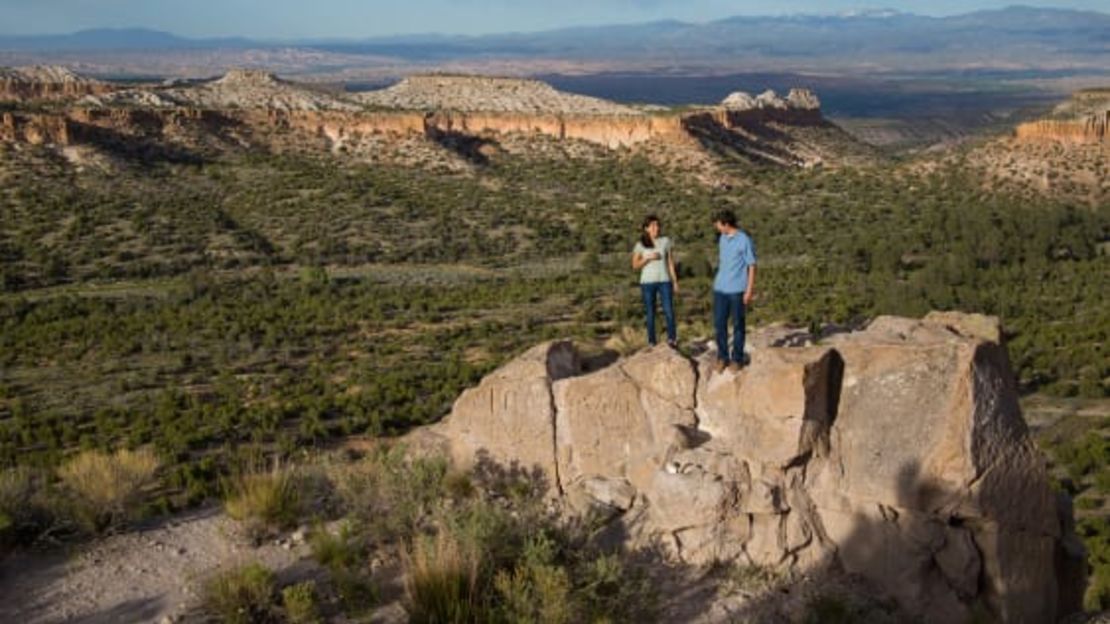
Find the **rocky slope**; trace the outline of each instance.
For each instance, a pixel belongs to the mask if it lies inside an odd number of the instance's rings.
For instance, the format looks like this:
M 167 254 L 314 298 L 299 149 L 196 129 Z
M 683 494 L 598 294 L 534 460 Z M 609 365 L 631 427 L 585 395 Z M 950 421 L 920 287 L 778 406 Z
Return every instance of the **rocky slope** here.
M 574 346 L 564 342 L 541 344 L 495 372 L 458 399 L 449 418 L 433 431 L 460 464 L 488 461 L 536 471 L 547 479 L 552 494 L 577 510 L 612 518 L 607 535 L 634 545 L 660 541 L 676 558 L 693 563 L 728 561 L 790 569 L 812 575 L 839 570 L 861 576 L 923 621 L 968 622 L 982 608 L 1004 622 L 1050 622 L 1079 610 L 1085 575 L 1083 548 L 1073 532 L 1071 506 L 1051 489 L 1043 457 L 1035 448 L 1023 421 L 998 321 L 985 317 L 935 313 L 922 320 L 879 317 L 864 331 L 829 336 L 822 340 L 784 328 L 754 335 L 751 365 L 739 373 L 714 373 L 712 351 L 690 360 L 665 346 L 646 350 L 585 375 Z
M 75 98 L 88 95 L 108 93 L 114 89 L 112 85 L 78 75 L 66 68 L 54 66 L 33 66 L 29 67 L 6 68 L 0 67 L 0 101 L 14 101 Z

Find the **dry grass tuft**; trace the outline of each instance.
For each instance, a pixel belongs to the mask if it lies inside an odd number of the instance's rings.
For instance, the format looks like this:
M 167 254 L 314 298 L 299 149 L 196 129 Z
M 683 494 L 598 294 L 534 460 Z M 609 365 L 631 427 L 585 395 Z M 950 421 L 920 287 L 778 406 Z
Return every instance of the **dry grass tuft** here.
M 243 473 L 229 480 L 226 484 L 225 509 L 229 516 L 248 525 L 249 529 L 254 532 L 285 529 L 295 525 L 301 513 L 302 505 L 299 480 L 292 470 L 275 463 L 272 469 L 265 471 L 254 470 Z
M 481 554 L 475 545 L 465 543 L 447 531 L 442 530 L 433 537 L 419 537 L 415 539 L 411 548 L 401 554 L 406 573 L 405 585 L 410 621 L 414 623 L 458 623 L 476 621 L 481 612 L 480 598 L 478 589 L 482 562 Z
M 70 510 L 74 518 L 83 529 L 95 533 L 101 533 L 114 528 L 135 516 L 144 489 L 152 484 L 160 463 L 154 453 L 147 448 L 134 451 L 123 449 L 112 454 L 96 451 L 83 452 L 67 462 L 59 469 L 58 474 L 64 488 L 71 493 Z

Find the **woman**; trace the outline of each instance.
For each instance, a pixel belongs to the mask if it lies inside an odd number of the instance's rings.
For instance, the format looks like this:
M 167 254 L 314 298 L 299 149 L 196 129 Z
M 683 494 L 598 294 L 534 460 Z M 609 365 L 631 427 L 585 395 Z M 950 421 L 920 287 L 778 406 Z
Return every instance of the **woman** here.
M 640 241 L 635 245 L 632 256 L 632 268 L 640 271 L 640 284 L 645 307 L 648 341 L 650 345 L 656 345 L 655 318 L 655 304 L 657 298 L 661 299 L 667 329 L 668 345 L 675 347 L 677 340 L 673 300 L 674 294 L 678 292 L 678 283 L 670 238 L 660 236 L 661 228 L 660 220 L 654 215 L 649 215 L 643 221 Z

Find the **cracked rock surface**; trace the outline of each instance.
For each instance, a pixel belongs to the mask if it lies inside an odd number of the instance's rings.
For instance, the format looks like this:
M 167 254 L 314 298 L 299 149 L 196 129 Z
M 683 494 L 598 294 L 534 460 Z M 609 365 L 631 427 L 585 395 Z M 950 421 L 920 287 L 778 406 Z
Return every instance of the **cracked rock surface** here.
M 945 312 L 919 320 L 880 316 L 864 330 L 818 337 L 779 327 L 751 332 L 751 364 L 738 373 L 713 371 L 715 354 L 708 350 L 691 359 L 666 346 L 650 348 L 586 374 L 572 344 L 564 341 L 539 344 L 464 393 L 438 431 L 447 439 L 453 460 L 465 465 L 481 458 L 543 475 L 550 492 L 578 511 L 606 509 L 629 541 L 660 540 L 677 559 L 694 564 L 730 561 L 813 574 L 829 569 L 860 576 L 924 621 L 968 621 L 978 608 L 1005 622 L 1049 622 L 1079 610 L 1084 553 L 1076 548 L 1069 506 L 1052 491 L 1043 458 L 1028 434 L 997 319 Z

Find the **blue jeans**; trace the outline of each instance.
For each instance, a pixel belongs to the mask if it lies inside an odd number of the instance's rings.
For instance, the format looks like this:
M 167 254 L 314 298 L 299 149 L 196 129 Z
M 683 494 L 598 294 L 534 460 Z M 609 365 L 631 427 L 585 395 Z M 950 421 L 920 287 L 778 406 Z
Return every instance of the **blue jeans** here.
M 731 353 L 731 361 L 742 365 L 744 361 L 743 357 L 746 337 L 745 318 L 745 306 L 743 300 L 743 293 L 729 294 L 714 291 L 713 310 L 718 359 L 726 362 L 730 360 L 728 345 L 728 320 L 731 315 L 733 319 L 733 347 Z
M 674 343 L 676 339 L 676 330 L 673 300 L 673 287 L 671 282 L 656 282 L 652 283 L 642 283 L 641 288 L 646 317 L 648 341 L 650 345 L 656 345 L 655 314 L 655 304 L 657 296 L 662 300 L 663 313 L 665 318 L 668 342 Z

